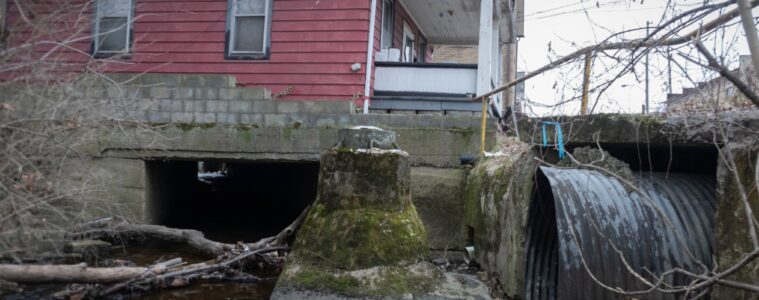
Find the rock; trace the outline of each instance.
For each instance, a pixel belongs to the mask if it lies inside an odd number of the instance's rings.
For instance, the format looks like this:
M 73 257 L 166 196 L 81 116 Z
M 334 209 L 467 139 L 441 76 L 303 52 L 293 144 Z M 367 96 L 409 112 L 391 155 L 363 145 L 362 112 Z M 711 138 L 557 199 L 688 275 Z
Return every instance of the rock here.
M 446 272 L 442 272 L 428 263 L 418 263 L 406 268 L 390 267 L 376 267 L 351 271 L 333 272 L 329 274 L 314 270 L 306 271 L 313 276 L 304 281 L 305 285 L 299 286 L 280 287 L 279 283 L 270 299 L 290 300 L 301 299 L 321 300 L 326 299 L 348 300 L 357 299 L 425 299 L 432 300 L 467 299 L 491 299 L 489 288 L 474 275 Z M 292 276 L 292 273 L 284 273 L 280 276 Z M 325 284 L 332 288 L 325 289 Z M 293 268 L 286 271 L 292 272 Z
M 79 254 L 86 258 L 89 257 L 98 257 L 103 256 L 109 253 L 112 245 L 107 242 L 99 240 L 81 240 L 79 241 L 73 241 L 69 242 L 64 245 L 64 252 L 67 253 Z

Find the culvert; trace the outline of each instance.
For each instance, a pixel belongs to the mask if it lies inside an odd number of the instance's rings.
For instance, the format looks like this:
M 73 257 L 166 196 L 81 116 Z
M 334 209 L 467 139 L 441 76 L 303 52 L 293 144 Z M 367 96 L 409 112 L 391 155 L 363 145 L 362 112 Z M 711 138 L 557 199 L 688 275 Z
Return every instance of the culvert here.
M 536 176 L 536 187 L 530 207 L 525 248 L 525 295 L 527 299 L 612 299 L 624 297 L 609 289 L 642 290 L 649 289 L 641 280 L 653 282 L 663 273 L 674 268 L 682 268 L 699 274 L 711 268 L 714 249 L 715 176 L 704 174 L 642 172 L 634 173 L 639 182 L 639 190 L 626 189 L 620 181 L 594 170 L 541 167 Z M 665 276 L 664 285 L 687 285 L 688 280 L 682 276 Z M 676 299 L 679 295 L 658 293 L 636 296 L 649 299 Z M 640 278 L 636 277 L 631 270 L 636 271 Z
M 200 230 L 211 239 L 226 242 L 253 241 L 276 234 L 292 222 L 316 198 L 317 182 L 319 174 L 319 163 L 310 161 L 291 162 L 225 161 L 204 161 L 204 171 L 218 171 L 210 176 L 200 176 L 199 161 L 155 160 L 146 162 L 146 214 L 150 223 L 174 227 Z

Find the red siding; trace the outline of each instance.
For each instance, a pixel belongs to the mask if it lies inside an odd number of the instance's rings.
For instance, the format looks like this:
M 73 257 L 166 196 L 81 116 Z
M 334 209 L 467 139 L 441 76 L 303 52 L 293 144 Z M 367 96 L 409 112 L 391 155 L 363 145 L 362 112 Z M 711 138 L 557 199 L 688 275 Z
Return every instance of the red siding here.
M 137 0 L 135 15 L 133 56 L 116 64 L 107 64 L 104 69 L 110 72 L 233 74 L 240 85 L 251 87 L 266 87 L 276 93 L 292 85 L 294 90 L 284 99 L 309 99 L 350 100 L 354 94 L 363 93 L 364 87 L 370 6 L 370 0 L 274 0 L 271 39 L 271 57 L 266 60 L 229 60 L 224 58 L 227 5 L 227 0 Z M 89 34 L 90 27 L 91 9 L 87 8 L 84 13 L 66 18 L 68 32 L 73 31 L 72 24 L 79 25 L 83 35 Z M 87 56 L 70 51 L 59 51 L 55 58 L 80 64 L 76 70 L 84 69 L 82 64 L 91 63 Z M 90 40 L 84 40 L 75 44 L 77 49 L 89 52 Z M 350 65 L 361 62 L 363 68 L 358 72 L 351 72 Z M 79 18 L 84 15 L 85 21 L 73 22 L 71 18 Z M 17 22 L 19 17 L 10 17 L 10 22 Z

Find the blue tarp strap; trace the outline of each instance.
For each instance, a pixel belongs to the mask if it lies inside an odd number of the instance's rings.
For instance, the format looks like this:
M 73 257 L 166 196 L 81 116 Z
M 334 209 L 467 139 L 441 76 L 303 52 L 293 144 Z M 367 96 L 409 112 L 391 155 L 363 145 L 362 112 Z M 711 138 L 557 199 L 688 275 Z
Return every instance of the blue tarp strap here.
M 553 125 L 555 128 L 555 132 L 557 136 L 556 139 L 556 144 L 559 154 L 559 159 L 563 159 L 565 155 L 565 151 L 563 139 L 563 135 L 560 123 L 556 122 L 541 121 L 542 125 L 542 139 L 544 147 L 548 147 L 546 128 L 547 125 Z

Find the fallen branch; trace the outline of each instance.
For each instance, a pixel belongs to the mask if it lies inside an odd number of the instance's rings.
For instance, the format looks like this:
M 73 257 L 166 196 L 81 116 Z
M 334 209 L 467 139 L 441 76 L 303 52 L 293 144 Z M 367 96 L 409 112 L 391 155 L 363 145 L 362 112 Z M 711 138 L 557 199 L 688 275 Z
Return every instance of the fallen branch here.
M 100 296 L 112 294 L 122 290 L 130 286 L 142 286 L 141 290 L 146 290 L 150 288 L 169 286 L 175 286 L 174 281 L 181 282 L 185 284 L 198 277 L 206 275 L 229 268 L 245 259 L 255 255 L 278 251 L 286 250 L 290 247 L 280 246 L 278 247 L 273 247 L 251 251 L 247 251 L 232 258 L 216 263 L 211 263 L 205 262 L 191 265 L 176 271 L 163 274 L 159 273 L 153 273 L 138 278 L 134 278 L 125 282 L 117 284 L 105 290 Z
M 190 229 L 177 229 L 159 225 L 143 224 L 119 223 L 106 228 L 102 228 L 91 229 L 77 235 L 79 238 L 84 237 L 98 239 L 108 239 L 112 240 L 116 239 L 134 237 L 145 237 L 163 241 L 183 243 L 193 248 L 211 256 L 217 256 L 235 249 L 241 245 L 222 243 L 207 239 L 202 232 Z M 299 216 L 288 226 L 275 236 L 264 238 L 254 243 L 249 243 L 241 244 L 248 250 L 253 250 L 262 249 L 268 247 L 284 245 L 288 238 L 292 236 L 302 223 L 310 207 L 305 208 Z
M 286 245 L 287 241 L 297 230 L 303 222 L 310 207 L 307 207 L 297 219 L 275 236 L 264 238 L 255 243 L 243 244 L 228 244 L 212 241 L 205 238 L 202 232 L 194 230 L 177 229 L 156 225 L 126 224 L 119 224 L 114 228 L 106 230 L 102 229 L 88 231 L 83 234 L 109 236 L 129 234 L 137 234 L 167 241 L 182 242 L 217 258 L 213 260 L 182 267 L 182 260 L 177 258 L 148 267 L 124 267 L 90 268 L 86 264 L 72 265 L 28 265 L 0 264 L 0 281 L 37 284 L 44 283 L 119 283 L 106 290 L 103 294 L 110 294 L 134 285 L 164 286 L 165 281 L 176 278 L 185 281 L 204 276 L 209 276 L 213 273 L 239 265 L 245 265 L 244 261 L 253 256 L 288 249 Z
M 122 281 L 137 277 L 147 272 L 150 268 L 139 267 L 89 268 L 86 264 L 70 265 L 18 265 L 4 264 L 0 266 L 0 280 L 10 281 L 10 282 L 35 284 L 44 283 L 68 283 L 72 282 L 85 283 L 110 283 Z

